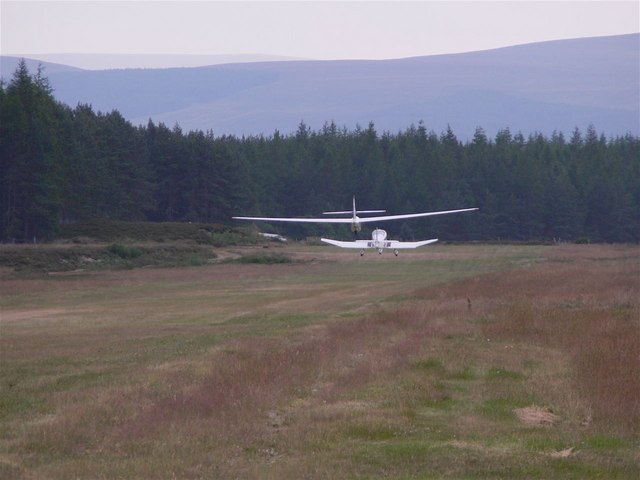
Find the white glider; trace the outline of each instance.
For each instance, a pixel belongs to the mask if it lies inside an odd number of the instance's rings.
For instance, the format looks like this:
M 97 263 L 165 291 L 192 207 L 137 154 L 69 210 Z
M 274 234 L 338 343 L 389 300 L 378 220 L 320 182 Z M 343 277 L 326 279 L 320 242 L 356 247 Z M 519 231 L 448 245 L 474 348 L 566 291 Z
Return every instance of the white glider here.
M 414 242 L 405 242 L 393 240 L 387 240 L 387 232 L 381 229 L 375 229 L 372 233 L 372 240 L 343 241 L 321 238 L 322 242 L 342 248 L 360 249 L 360 255 L 363 256 L 366 249 L 376 248 L 381 255 L 384 249 L 393 249 L 397 257 L 400 249 L 414 249 L 419 247 L 437 242 L 439 239 L 432 239 Z
M 386 210 L 367 210 L 359 211 L 356 209 L 355 196 L 353 198 L 353 207 L 351 211 L 328 212 L 324 212 L 325 215 L 351 214 L 351 217 L 341 218 L 306 218 L 302 217 L 298 218 L 274 217 L 243 217 L 238 216 L 232 217 L 233 219 L 254 221 L 277 222 L 327 223 L 334 223 L 351 224 L 351 230 L 355 233 L 361 231 L 361 223 L 378 222 L 423 217 L 450 214 L 478 210 L 478 208 L 472 208 L 453 210 L 394 215 L 389 215 L 366 217 L 359 217 L 358 214 L 367 213 L 384 213 Z

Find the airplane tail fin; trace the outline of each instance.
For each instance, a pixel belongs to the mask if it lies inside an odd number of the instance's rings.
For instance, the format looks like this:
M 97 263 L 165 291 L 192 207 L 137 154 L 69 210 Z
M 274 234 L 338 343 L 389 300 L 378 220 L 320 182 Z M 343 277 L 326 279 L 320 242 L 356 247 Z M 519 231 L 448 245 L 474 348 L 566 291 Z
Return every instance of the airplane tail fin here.
M 353 197 L 353 207 L 351 211 L 333 211 L 323 212 L 323 215 L 331 215 L 350 214 L 353 216 L 364 213 L 368 214 L 371 213 L 385 213 L 387 210 L 356 210 L 355 194 Z

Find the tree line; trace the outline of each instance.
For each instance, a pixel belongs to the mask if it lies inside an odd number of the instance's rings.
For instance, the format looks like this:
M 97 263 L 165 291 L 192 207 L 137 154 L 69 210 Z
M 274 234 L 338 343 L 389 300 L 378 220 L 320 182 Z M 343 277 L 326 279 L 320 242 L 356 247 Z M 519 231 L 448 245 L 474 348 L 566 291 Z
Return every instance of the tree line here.
M 22 61 L 7 84 L 0 84 L 0 239 L 5 242 L 55 238 L 61 224 L 94 219 L 200 222 L 232 224 L 231 215 L 302 216 L 350 208 L 351 196 L 355 193 L 360 209 L 383 208 L 392 213 L 479 207 L 478 212 L 386 224 L 382 226 L 399 239 L 437 237 L 449 240 L 588 240 L 596 242 L 638 242 L 640 238 L 640 138 L 629 134 L 608 139 L 590 125 L 583 134 L 577 127 L 567 139 L 561 132 L 552 135 L 511 133 L 507 127 L 491 139 L 479 127 L 471 140 L 461 142 L 450 128 L 438 135 L 420 123 L 397 133 L 377 132 L 374 124 L 349 130 L 330 122 L 316 132 L 301 122 L 295 134 L 244 137 L 216 136 L 212 131 L 183 132 L 177 124 L 172 128 L 149 121 L 147 125 L 134 126 L 117 111 L 107 113 L 95 112 L 90 105 L 67 106 L 56 101 L 42 69 L 32 75 Z M 297 237 L 312 235 L 349 236 L 349 231 L 336 225 L 273 225 L 278 231 Z

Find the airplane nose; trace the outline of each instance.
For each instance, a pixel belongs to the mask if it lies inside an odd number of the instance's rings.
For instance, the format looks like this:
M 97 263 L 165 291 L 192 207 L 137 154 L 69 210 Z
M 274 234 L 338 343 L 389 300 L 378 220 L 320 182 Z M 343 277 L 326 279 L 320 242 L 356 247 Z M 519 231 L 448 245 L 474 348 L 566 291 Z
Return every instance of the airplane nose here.
M 385 240 L 387 236 L 387 232 L 381 229 L 376 228 L 372 233 L 372 240 L 377 241 L 383 241 Z

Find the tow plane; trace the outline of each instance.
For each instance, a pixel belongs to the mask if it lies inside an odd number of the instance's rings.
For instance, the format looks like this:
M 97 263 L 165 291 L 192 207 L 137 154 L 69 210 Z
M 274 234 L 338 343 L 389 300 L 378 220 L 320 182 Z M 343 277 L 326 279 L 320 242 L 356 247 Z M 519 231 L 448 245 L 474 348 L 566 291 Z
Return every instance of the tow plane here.
M 326 223 L 349 224 L 354 235 L 361 231 L 363 223 L 379 222 L 432 216 L 459 213 L 477 210 L 479 208 L 470 208 L 453 210 L 392 215 L 383 215 L 359 217 L 360 214 L 365 214 L 386 213 L 386 210 L 357 210 L 355 196 L 353 196 L 352 210 L 342 211 L 323 212 L 323 215 L 350 215 L 350 217 L 327 217 L 315 218 L 295 217 L 291 218 L 283 217 L 254 217 L 236 216 L 231 218 L 239 220 L 274 222 Z
M 432 239 L 414 242 L 405 242 L 387 239 L 387 232 L 381 229 L 377 228 L 372 232 L 372 240 L 339 241 L 325 238 L 321 238 L 322 242 L 342 248 L 360 249 L 360 255 L 363 256 L 366 249 L 376 249 L 380 255 L 384 249 L 393 249 L 395 256 L 398 256 L 400 249 L 414 249 L 419 247 L 437 242 L 439 239 Z

